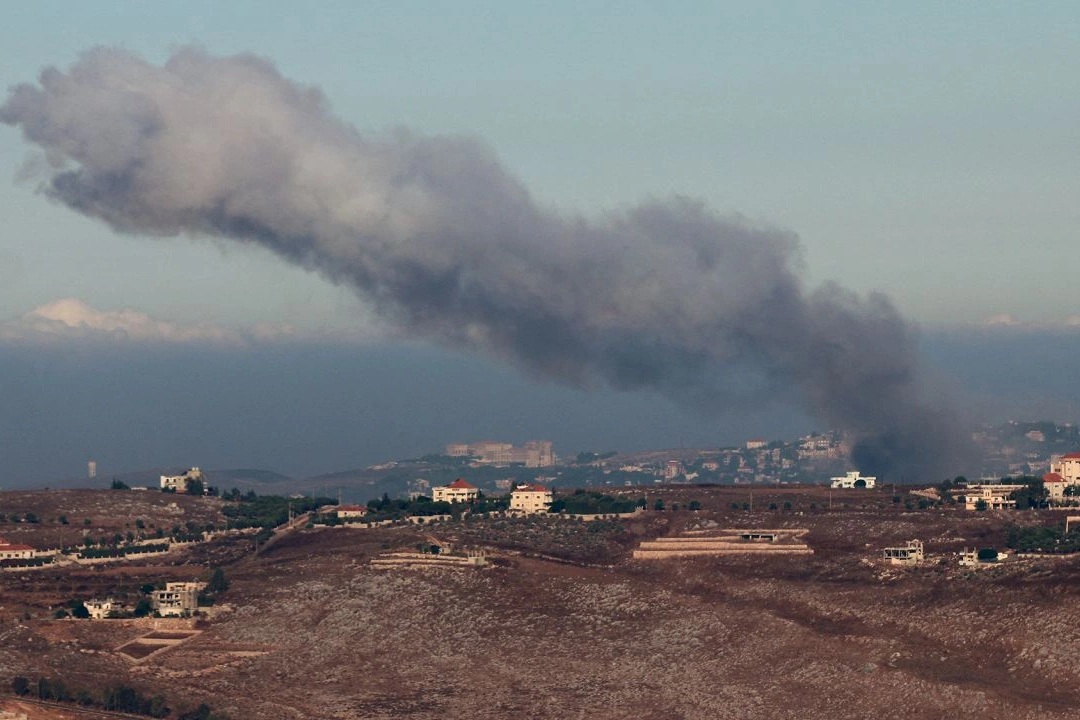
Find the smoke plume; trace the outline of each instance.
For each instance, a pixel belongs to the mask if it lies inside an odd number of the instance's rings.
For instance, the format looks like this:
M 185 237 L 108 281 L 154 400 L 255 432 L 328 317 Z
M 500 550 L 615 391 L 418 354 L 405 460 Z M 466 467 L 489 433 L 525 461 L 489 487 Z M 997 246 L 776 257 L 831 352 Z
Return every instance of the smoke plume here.
M 780 395 L 797 399 L 829 426 L 843 429 L 853 441 L 853 459 L 861 469 L 896 479 L 936 479 L 953 470 L 963 441 L 951 413 L 926 401 L 918 367 L 915 332 L 882 294 L 861 297 L 831 284 L 810 291 L 799 278 L 799 243 L 788 233 L 716 214 L 698 202 L 682 198 L 644 203 L 595 218 L 564 214 L 540 205 L 484 144 L 469 137 L 424 137 L 402 129 L 370 137 L 333 116 L 320 91 L 286 80 L 269 61 L 250 55 L 215 57 L 191 47 L 177 51 L 161 68 L 120 50 L 95 48 L 66 71 L 44 69 L 37 84 L 18 84 L 0 109 L 0 121 L 21 128 L 26 140 L 43 148 L 48 175 L 42 189 L 52 198 L 125 234 L 215 236 L 256 244 L 352 288 L 383 317 L 411 334 L 498 357 L 537 375 L 586 387 L 603 383 L 619 389 L 652 389 L 701 408 L 728 411 Z

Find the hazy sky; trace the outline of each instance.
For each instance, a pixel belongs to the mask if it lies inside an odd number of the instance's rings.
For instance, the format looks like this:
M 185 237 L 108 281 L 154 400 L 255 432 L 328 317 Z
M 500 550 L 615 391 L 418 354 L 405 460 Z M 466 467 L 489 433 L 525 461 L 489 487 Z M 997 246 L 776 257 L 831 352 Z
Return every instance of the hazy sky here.
M 337 115 L 365 130 L 404 124 L 427 133 L 472 133 L 487 141 L 540 202 L 595 214 L 651 197 L 683 193 L 800 234 L 811 281 L 833 279 L 855 289 L 885 289 L 907 315 L 924 322 L 976 322 L 1005 313 L 1021 320 L 1060 322 L 1077 312 L 1069 283 L 1046 282 L 1055 268 L 1080 262 L 1076 167 L 1080 109 L 1080 8 L 1073 2 L 722 3 L 473 3 L 398 3 L 39 2 L 7 4 L 0 27 L 0 75 L 7 85 L 32 80 L 46 64 L 66 68 L 85 48 L 117 45 L 159 62 L 179 44 L 196 43 L 219 55 L 249 50 L 272 59 L 287 77 L 323 88 Z M 349 323 L 358 304 L 348 293 L 255 251 L 223 250 L 209 243 L 155 242 L 121 236 L 34 195 L 32 185 L 0 182 L 0 314 L 18 315 L 59 297 L 76 297 L 101 310 L 131 308 L 171 320 L 340 326 Z M 0 128 L 0 168 L 11 178 L 28 153 L 18 131 Z
M 856 291 L 883 290 L 909 318 L 934 328 L 978 324 L 1071 328 L 1080 316 L 1073 289 L 1054 274 L 1079 262 L 1076 150 L 1080 134 L 1080 7 L 1072 2 L 719 3 L 471 2 L 436 3 L 102 2 L 9 3 L 0 14 L 0 76 L 6 86 L 33 81 L 46 65 L 66 70 L 87 48 L 115 45 L 160 64 L 178 45 L 195 44 L 218 56 L 250 51 L 271 60 L 287 78 L 322 89 L 336 116 L 366 132 L 405 126 L 427 135 L 468 134 L 488 145 L 542 206 L 599 217 L 646 199 L 684 195 L 799 235 L 808 283 L 835 281 Z M 776 427 L 779 434 L 808 423 L 799 413 L 705 425 L 649 395 L 628 401 L 552 389 L 507 372 L 483 388 L 497 367 L 441 351 L 389 347 L 356 296 L 253 246 L 123 235 L 37 195 L 28 170 L 32 149 L 12 127 L 0 128 L 0 313 L 0 360 L 0 450 L 26 472 L 54 476 L 107 446 L 115 470 L 174 463 L 202 452 L 203 465 L 265 465 L 301 475 L 418 451 L 504 427 L 518 442 L 564 421 L 560 440 L 585 435 L 580 447 L 732 441 Z M 199 377 L 175 385 L 163 381 L 188 367 L 145 348 L 162 345 L 194 352 L 223 406 L 248 398 L 205 439 L 196 424 L 155 427 L 145 408 L 189 399 Z M 406 366 L 422 376 L 445 371 L 462 395 L 411 394 L 400 407 L 385 399 Z M 90 354 L 80 376 L 77 348 L 87 339 L 77 325 L 126 334 L 132 345 Z M 389 426 L 360 411 L 336 413 L 330 434 L 316 429 L 319 410 L 333 397 L 361 408 L 372 397 Z M 291 388 L 268 404 L 261 416 L 296 414 L 288 424 L 253 425 L 242 410 L 274 385 Z M 1010 382 L 1008 372 L 993 369 L 973 380 L 981 402 L 1003 413 L 991 385 Z M 937 361 L 966 367 L 979 343 L 938 343 Z M 432 404 L 444 415 L 464 406 L 482 423 L 455 422 L 411 424 Z M 334 348 L 325 360 L 280 361 L 305 345 Z M 1044 392 L 1023 406 L 1027 412 L 1077 407 L 1072 396 L 1055 405 Z M 521 398 L 550 405 L 509 418 L 506 404 Z M 365 348 L 354 365 L 340 348 L 342 341 Z M 247 434 L 232 447 L 220 438 L 241 424 Z M 142 395 L 122 385 L 145 371 Z M 80 395 L 106 365 L 108 382 Z M 137 446 L 124 456 L 124 422 Z M 42 465 L 55 441 L 63 452 Z M 105 407 L 104 431 L 91 417 Z M 354 390 L 335 397 L 343 377 Z M 35 343 L 47 346 L 37 367 Z M 380 384 L 380 368 L 395 367 Z M 319 373 L 338 377 L 312 384 Z

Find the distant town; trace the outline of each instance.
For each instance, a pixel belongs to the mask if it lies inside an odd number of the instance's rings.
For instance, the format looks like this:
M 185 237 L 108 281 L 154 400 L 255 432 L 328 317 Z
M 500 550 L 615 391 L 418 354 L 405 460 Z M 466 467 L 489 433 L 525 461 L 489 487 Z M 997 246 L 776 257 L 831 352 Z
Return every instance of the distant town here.
M 505 491 L 518 482 L 541 482 L 565 487 L 676 484 L 831 484 L 837 487 L 850 487 L 861 478 L 849 462 L 850 447 L 839 431 L 814 432 L 792 440 L 749 438 L 740 446 L 700 449 L 674 449 L 631 452 L 603 451 L 581 451 L 565 456 L 558 455 L 550 441 L 532 440 L 519 447 L 507 442 L 488 440 L 447 444 L 443 453 L 410 460 L 392 461 L 365 468 L 365 478 L 387 492 L 425 493 L 448 474 L 460 476 L 482 488 Z M 1069 453 L 1080 450 L 1080 432 L 1075 424 L 1046 421 L 1013 421 L 978 427 L 971 435 L 982 456 L 981 472 L 973 481 L 994 482 L 1006 477 L 1042 476 L 1052 471 L 1052 463 Z M 870 484 L 883 481 L 893 484 L 937 483 L 946 478 L 872 478 Z

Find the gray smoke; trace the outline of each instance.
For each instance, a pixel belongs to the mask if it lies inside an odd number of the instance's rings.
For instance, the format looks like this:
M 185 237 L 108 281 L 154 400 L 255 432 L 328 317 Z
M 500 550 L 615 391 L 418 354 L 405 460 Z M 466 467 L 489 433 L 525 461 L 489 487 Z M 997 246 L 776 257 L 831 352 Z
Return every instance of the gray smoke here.
M 959 448 L 966 446 L 950 412 L 925 401 L 912 328 L 882 294 L 859 297 L 832 284 L 808 292 L 800 279 L 798 241 L 790 234 L 718 215 L 691 199 L 651 201 L 595 219 L 563 214 L 539 205 L 484 144 L 469 137 L 423 137 L 401 129 L 379 136 L 364 135 L 332 115 L 320 91 L 286 80 L 268 61 L 249 55 L 214 57 L 187 47 L 159 67 L 118 49 L 88 51 L 67 73 L 48 67 L 37 84 L 16 85 L 0 110 L 0 121 L 21 128 L 26 140 L 43 148 L 49 169 L 43 192 L 83 214 L 101 219 L 118 231 L 136 234 L 213 236 L 256 243 L 352 288 L 384 317 L 412 334 L 496 356 L 541 376 L 586 387 L 602 383 L 621 389 L 653 389 L 700 408 L 724 412 L 779 396 L 793 397 L 854 440 L 852 457 L 861 469 L 897 479 L 936 479 L 956 469 Z

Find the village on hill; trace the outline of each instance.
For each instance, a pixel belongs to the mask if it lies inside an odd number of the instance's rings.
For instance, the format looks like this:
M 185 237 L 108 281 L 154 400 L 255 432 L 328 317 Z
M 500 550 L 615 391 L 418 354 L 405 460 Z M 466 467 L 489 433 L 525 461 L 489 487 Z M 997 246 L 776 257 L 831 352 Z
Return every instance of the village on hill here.
M 377 661 L 384 650 L 415 668 L 396 679 L 442 710 L 499 718 L 513 701 L 489 707 L 423 690 L 439 674 L 492 691 L 492 681 L 436 659 L 465 651 L 474 663 L 486 654 L 544 652 L 549 657 L 571 637 L 589 638 L 577 652 L 599 668 L 610 654 L 652 652 L 674 666 L 695 642 L 714 649 L 705 665 L 729 676 L 750 661 L 776 664 L 807 643 L 825 648 L 821 663 L 859 655 L 866 713 L 905 701 L 895 681 L 901 677 L 945 698 L 943 707 L 962 708 L 990 689 L 1021 718 L 1051 695 L 1062 709 L 1037 717 L 1068 717 L 1080 699 L 1060 690 L 1062 678 L 1080 679 L 1066 655 L 1041 655 L 1047 622 L 1063 643 L 1080 642 L 1080 618 L 1042 605 L 1052 595 L 1068 605 L 1080 584 L 1080 452 L 1053 453 L 1046 461 L 1026 456 L 1019 475 L 972 481 L 959 477 L 922 485 L 898 486 L 842 467 L 815 485 L 737 476 L 732 482 L 695 482 L 727 461 L 644 453 L 632 459 L 583 452 L 566 465 L 546 442 L 518 448 L 502 442 L 451 446 L 441 460 L 452 473 L 434 474 L 435 460 L 383 467 L 383 473 L 406 473 L 405 490 L 348 502 L 332 493 L 270 495 L 219 486 L 215 473 L 195 468 L 160 475 L 155 487 L 132 486 L 114 479 L 108 489 L 0 491 L 0 656 L 12 677 L 0 679 L 0 710 L 27 713 L 47 702 L 74 712 L 123 712 L 143 717 L 206 718 L 268 717 L 276 703 L 297 704 L 296 718 L 318 712 L 318 696 L 284 659 L 299 657 L 317 674 L 353 666 L 388 683 L 392 667 Z M 750 605 L 761 609 L 739 622 L 783 641 L 776 648 L 739 646 L 719 617 L 740 617 Z M 955 668 L 979 658 L 1011 669 L 981 685 L 955 684 Z M 478 613 L 497 646 L 464 640 L 444 613 Z M 665 675 L 667 686 L 648 701 L 664 717 L 690 689 L 680 677 Z M 375 680 L 345 692 L 363 716 L 380 716 Z M 683 628 L 678 642 L 642 646 L 652 626 L 672 627 L 681 616 L 702 621 Z M 752 439 L 737 457 L 784 458 L 785 449 Z M 533 682 L 551 692 L 560 682 L 555 667 L 534 673 Z M 978 620 L 976 625 L 926 621 L 937 613 Z M 810 452 L 835 453 L 830 436 L 815 436 Z M 314 645 L 298 644 L 290 630 L 300 618 Z M 573 477 L 608 478 L 613 481 L 572 486 Z M 974 630 L 1008 624 L 1008 635 Z M 858 637 L 883 645 L 868 655 Z M 645 482 L 626 484 L 626 474 L 644 474 Z M 761 691 L 761 679 L 746 679 L 746 687 Z M 429 619 L 409 631 L 408 617 Z M 588 664 L 576 666 L 584 679 L 594 670 Z M 584 632 L 578 622 L 608 630 Z M 613 692 L 629 698 L 630 684 Z M 434 653 L 408 654 L 421 645 Z M 626 678 L 643 677 L 628 665 Z M 395 703 L 388 716 L 407 710 Z M 730 639 L 716 646 L 715 632 Z

